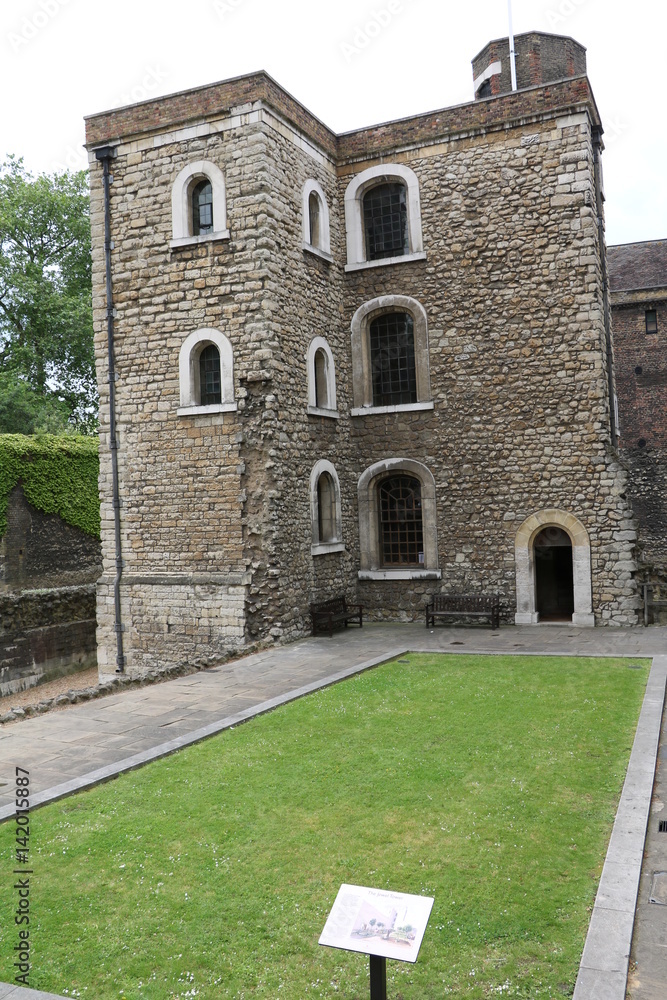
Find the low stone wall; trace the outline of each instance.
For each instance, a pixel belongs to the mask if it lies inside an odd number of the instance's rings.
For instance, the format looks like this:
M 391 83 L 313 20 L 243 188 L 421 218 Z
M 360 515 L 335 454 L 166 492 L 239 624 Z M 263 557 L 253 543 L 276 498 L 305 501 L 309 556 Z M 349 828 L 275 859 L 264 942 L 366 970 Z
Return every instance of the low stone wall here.
M 24 690 L 52 678 L 96 666 L 97 661 L 96 648 L 95 585 L 89 585 L 27 591 L 21 593 L 0 595 L 0 697 Z

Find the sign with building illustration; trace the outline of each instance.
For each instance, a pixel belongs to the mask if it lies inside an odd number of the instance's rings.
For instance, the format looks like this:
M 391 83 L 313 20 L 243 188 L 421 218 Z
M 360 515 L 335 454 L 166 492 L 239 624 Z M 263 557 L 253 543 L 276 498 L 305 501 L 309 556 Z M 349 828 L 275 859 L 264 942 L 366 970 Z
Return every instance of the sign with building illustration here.
M 319 940 L 318 944 L 398 960 L 412 962 L 416 961 L 434 900 L 433 898 L 347 884 L 342 884 Z

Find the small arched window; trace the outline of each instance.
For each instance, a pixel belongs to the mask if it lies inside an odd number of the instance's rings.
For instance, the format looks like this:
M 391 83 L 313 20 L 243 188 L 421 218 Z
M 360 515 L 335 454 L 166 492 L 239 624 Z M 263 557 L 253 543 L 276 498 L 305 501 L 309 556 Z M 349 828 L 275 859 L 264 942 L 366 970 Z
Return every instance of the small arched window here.
M 201 405 L 221 404 L 221 378 L 220 353 L 216 345 L 210 344 L 203 348 L 199 357 L 199 368 L 200 372 L 199 387 L 200 401 Z
M 325 194 L 320 184 L 315 179 L 308 179 L 304 186 L 302 196 L 302 205 L 303 221 L 302 226 L 303 248 L 328 261 L 332 260 L 330 249 L 329 214 Z
M 169 246 L 173 248 L 214 240 L 227 240 L 231 236 L 227 227 L 225 182 L 223 173 L 218 166 L 210 161 L 202 160 L 188 164 L 179 172 L 172 186 L 172 222 L 173 238 Z
M 319 555 L 343 550 L 340 487 L 338 477 L 333 464 L 326 460 L 320 460 L 313 468 L 310 479 L 310 493 L 312 534 L 311 555 Z
M 363 210 L 366 260 L 370 261 L 409 254 L 406 189 L 403 183 L 389 183 L 370 188 L 363 197 Z
M 325 338 L 316 336 L 310 343 L 307 356 L 308 384 L 308 414 L 335 418 L 339 416 L 336 406 L 336 394 L 334 360 L 331 350 Z
M 311 191 L 308 202 L 309 220 L 309 242 L 313 247 L 321 248 L 320 219 L 320 200 L 317 192 Z
M 318 519 L 319 542 L 331 542 L 336 538 L 335 499 L 335 492 L 333 480 L 329 473 L 323 472 L 319 477 L 317 485 Z
M 378 503 L 381 565 L 393 567 L 410 566 L 416 567 L 424 565 L 424 552 L 421 489 L 421 482 L 414 477 L 402 474 L 398 474 L 382 480 L 378 484 Z
M 202 235 L 213 231 L 213 196 L 212 185 L 208 179 L 203 179 L 196 184 L 192 192 L 192 227 L 193 235 Z
M 314 363 L 316 407 L 323 409 L 329 409 L 329 399 L 327 371 L 328 363 L 328 359 L 323 349 L 316 350 Z
M 180 402 L 179 415 L 234 411 L 238 408 L 234 398 L 233 369 L 233 355 L 231 343 L 223 333 L 210 327 L 193 331 L 182 344 L 179 355 Z

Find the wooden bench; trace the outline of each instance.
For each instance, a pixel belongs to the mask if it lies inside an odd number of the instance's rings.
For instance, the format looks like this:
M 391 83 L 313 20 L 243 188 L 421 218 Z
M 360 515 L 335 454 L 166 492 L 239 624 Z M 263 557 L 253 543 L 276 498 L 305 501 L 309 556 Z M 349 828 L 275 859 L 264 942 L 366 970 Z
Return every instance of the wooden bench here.
M 334 628 L 342 625 L 346 628 L 349 622 L 363 626 L 363 605 L 348 604 L 343 594 L 325 601 L 310 604 L 310 612 L 312 620 L 312 633 L 315 634 L 319 631 L 327 631 L 331 638 Z
M 426 609 L 426 628 L 434 625 L 436 619 L 455 618 L 488 619 L 492 629 L 497 630 L 499 626 L 499 595 L 474 595 L 450 594 L 448 595 L 435 595 Z

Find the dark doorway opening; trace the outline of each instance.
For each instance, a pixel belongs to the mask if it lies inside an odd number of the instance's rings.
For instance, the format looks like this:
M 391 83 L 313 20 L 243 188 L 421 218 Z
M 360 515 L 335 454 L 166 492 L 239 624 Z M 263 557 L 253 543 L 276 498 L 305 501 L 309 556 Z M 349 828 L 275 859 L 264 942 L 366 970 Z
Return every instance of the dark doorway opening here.
M 550 526 L 542 530 L 535 539 L 534 550 L 536 594 L 536 607 L 540 621 L 571 621 L 574 608 L 573 566 L 572 557 L 572 543 L 568 534 L 561 528 Z

